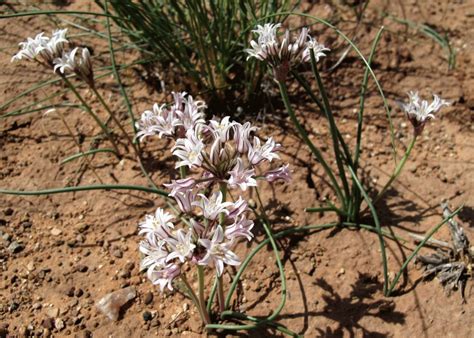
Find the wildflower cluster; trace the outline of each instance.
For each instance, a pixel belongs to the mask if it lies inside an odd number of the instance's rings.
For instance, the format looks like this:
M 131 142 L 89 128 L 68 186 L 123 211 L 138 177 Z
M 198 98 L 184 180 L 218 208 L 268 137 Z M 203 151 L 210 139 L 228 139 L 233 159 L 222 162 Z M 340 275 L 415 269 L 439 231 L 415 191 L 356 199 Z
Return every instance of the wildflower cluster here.
M 44 32 L 37 34 L 35 38 L 28 37 L 26 41 L 18 43 L 21 48 L 19 52 L 12 57 L 11 62 L 24 59 L 32 61 L 37 61 L 49 66 L 53 65 L 55 59 L 61 56 L 63 52 L 65 44 L 69 44 L 66 38 L 67 29 L 53 31 L 51 38 L 44 35 Z
M 240 265 L 240 258 L 232 251 L 240 238 L 244 238 L 250 241 L 253 237 L 252 230 L 254 223 L 248 217 L 249 209 L 247 201 L 239 193 L 257 185 L 258 180 L 274 181 L 279 179 L 287 181 L 291 178 L 287 165 L 272 170 L 271 162 L 279 158 L 278 151 L 281 147 L 270 137 L 266 142 L 254 135 L 257 129 L 249 123 L 241 124 L 232 120 L 227 116 L 220 120 L 212 119 L 206 123 L 203 112 L 205 105 L 202 101 L 195 101 L 184 93 L 174 93 L 174 104 L 170 106 L 155 104 L 152 111 L 145 111 L 137 125 L 140 139 L 153 135 L 174 138 L 175 142 L 172 152 L 177 158 L 176 168 L 185 168 L 189 175 L 165 185 L 170 191 L 170 195 L 176 200 L 180 213 L 180 219 L 159 208 L 154 215 L 148 215 L 140 225 L 139 233 L 145 236 L 145 240 L 140 244 L 140 250 L 145 256 L 140 267 L 147 270 L 149 279 L 163 290 L 165 286 L 172 290 L 172 281 L 181 274 L 181 266 L 187 263 L 214 267 L 218 276 L 222 275 L 225 265 Z M 227 189 L 234 189 L 238 191 L 238 198 L 231 202 L 225 199 Z M 180 221 L 183 226 L 179 228 L 175 225 Z
M 90 58 L 90 53 L 88 49 L 76 47 L 70 51 L 66 51 L 64 47 L 70 42 L 66 39 L 67 29 L 53 31 L 51 37 L 44 36 L 44 32 L 37 34 L 35 38 L 29 38 L 25 41 L 19 43 L 21 48 L 19 52 L 12 57 L 11 62 L 24 59 L 39 62 L 49 68 L 53 68 L 56 73 L 64 75 L 73 73 L 90 85 L 93 85 L 93 70 Z M 77 53 L 81 50 L 80 54 Z
M 407 117 L 412 124 L 415 130 L 415 135 L 418 135 L 422 132 L 427 121 L 434 118 L 433 114 L 439 111 L 442 106 L 448 106 L 451 104 L 447 101 L 442 99 L 436 95 L 433 95 L 433 101 L 430 105 L 427 100 L 421 100 L 419 96 L 418 92 L 410 91 L 408 94 L 409 98 L 409 102 L 401 105 Z
M 286 30 L 281 41 L 279 39 L 277 35 L 277 30 L 281 27 L 281 23 L 275 24 L 268 23 L 263 26 L 258 25 L 256 29 L 252 31 L 258 35 L 257 41 L 249 41 L 252 48 L 244 50 L 249 54 L 248 58 L 253 57 L 261 61 L 267 62 L 273 69 L 276 80 L 281 82 L 285 80 L 287 75 L 291 68 L 301 63 L 305 63 L 310 61 L 310 52 L 313 51 L 317 62 L 323 56 L 325 56 L 324 52 L 329 51 L 325 46 L 317 42 L 314 38 L 310 36 L 308 28 L 304 27 L 297 38 L 292 40 L 289 30 Z

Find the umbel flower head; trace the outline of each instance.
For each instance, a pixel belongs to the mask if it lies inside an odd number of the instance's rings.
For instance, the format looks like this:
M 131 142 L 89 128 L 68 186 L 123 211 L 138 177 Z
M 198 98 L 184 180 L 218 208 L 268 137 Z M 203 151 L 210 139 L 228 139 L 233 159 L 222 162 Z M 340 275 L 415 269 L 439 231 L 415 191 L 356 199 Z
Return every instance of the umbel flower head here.
M 149 136 L 156 135 L 160 137 L 184 137 L 187 131 L 196 129 L 196 127 L 205 123 L 203 110 L 207 107 L 203 101 L 194 101 L 191 95 L 187 96 L 187 92 L 177 93 L 173 92 L 174 102 L 172 106 L 154 104 L 152 110 L 147 110 L 141 115 L 141 119 L 135 124 L 138 130 L 137 137 L 141 140 Z
M 139 227 L 139 234 L 145 236 L 139 248 L 144 256 L 141 265 L 142 269 L 147 271 L 148 278 L 163 291 L 165 287 L 172 290 L 172 281 L 181 275 L 183 265 L 202 265 L 215 269 L 217 275 L 221 277 L 226 265 L 239 265 L 241 260 L 233 251 L 236 244 L 242 239 L 253 240 L 252 230 L 254 223 L 248 216 L 250 210 L 247 201 L 238 193 L 257 186 L 259 181 L 291 180 L 287 165 L 272 169 L 273 161 L 278 160 L 280 145 L 270 138 L 264 142 L 254 134 L 258 129 L 249 123 L 241 124 L 226 117 L 220 119 L 214 118 L 206 122 L 203 116 L 204 103 L 193 98 L 185 93 L 173 93 L 174 103 L 170 105 L 153 105 L 153 111 L 145 111 L 137 125 L 140 139 L 154 135 L 174 139 L 175 143 L 172 152 L 176 157 L 176 168 L 187 167 L 188 176 L 164 185 L 170 190 L 169 196 L 175 198 L 180 214 L 178 218 L 158 207 L 154 215 L 147 215 Z M 236 198 L 232 202 L 227 200 L 221 190 L 237 190 Z
M 32 61 L 37 61 L 43 63 L 48 66 L 53 66 L 53 60 L 61 56 L 63 52 L 65 44 L 69 44 L 66 38 L 67 29 L 53 31 L 51 38 L 44 35 L 44 32 L 37 34 L 35 38 L 28 37 L 26 41 L 19 43 L 21 49 L 12 57 L 11 62 L 24 59 Z
M 93 70 L 92 66 L 90 53 L 87 48 L 81 48 L 81 52 L 79 55 L 78 53 L 80 49 L 77 47 L 72 50 L 73 51 L 64 52 L 61 57 L 56 58 L 53 60 L 55 72 L 59 71 L 62 75 L 73 73 L 81 79 L 91 86 L 94 86 L 94 79 Z
M 313 38 L 309 34 L 308 28 L 303 27 L 298 37 L 292 38 L 289 30 L 286 30 L 281 40 L 277 35 L 278 30 L 281 26 L 281 23 L 276 24 L 268 23 L 262 26 L 258 25 L 256 29 L 252 31 L 258 35 L 257 41 L 253 40 L 250 43 L 252 48 L 244 50 L 250 55 L 246 59 L 253 57 L 261 61 L 267 62 L 273 69 L 276 80 L 280 82 L 285 80 L 290 69 L 298 64 L 310 61 L 310 51 L 313 49 L 316 61 L 325 56 L 324 52 L 329 51 L 329 49 L 320 44 Z
M 433 95 L 433 100 L 431 104 L 428 101 L 420 99 L 418 92 L 410 91 L 408 94 L 409 98 L 409 102 L 405 104 L 400 104 L 405 113 L 407 117 L 410 121 L 414 127 L 415 135 L 421 134 L 427 121 L 435 118 L 434 114 L 440 110 L 442 106 L 448 106 L 451 104 L 447 101 L 442 99 L 437 95 Z

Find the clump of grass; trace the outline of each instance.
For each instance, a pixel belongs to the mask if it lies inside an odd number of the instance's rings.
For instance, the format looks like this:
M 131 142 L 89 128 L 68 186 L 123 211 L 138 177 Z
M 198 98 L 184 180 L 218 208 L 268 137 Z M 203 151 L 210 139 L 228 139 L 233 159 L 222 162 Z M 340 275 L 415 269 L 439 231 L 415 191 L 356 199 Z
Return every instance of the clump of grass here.
M 248 45 L 251 29 L 258 19 L 277 12 L 289 10 L 291 1 L 287 0 L 241 1 L 197 1 L 187 0 L 181 1 L 173 0 L 169 1 L 151 0 L 144 1 L 120 0 L 111 0 L 109 6 L 115 22 L 145 56 L 150 55 L 157 56 L 159 63 L 164 67 L 173 67 L 193 92 L 199 91 L 209 102 L 211 110 L 216 104 L 222 110 L 232 111 L 237 105 L 259 96 L 263 72 L 256 62 L 245 62 L 246 56 L 243 51 Z M 105 7 L 102 1 L 95 0 L 99 6 Z M 277 18 L 282 21 L 285 16 L 281 15 Z

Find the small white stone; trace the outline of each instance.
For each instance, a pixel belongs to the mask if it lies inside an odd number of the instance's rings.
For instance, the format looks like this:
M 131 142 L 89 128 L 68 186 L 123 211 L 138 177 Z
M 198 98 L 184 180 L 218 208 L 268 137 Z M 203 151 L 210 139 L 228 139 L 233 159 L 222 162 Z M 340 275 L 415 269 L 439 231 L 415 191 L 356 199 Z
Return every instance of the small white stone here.
M 62 233 L 61 229 L 55 228 L 53 228 L 50 233 L 52 234 L 50 235 L 56 236 L 61 235 L 59 234 L 63 234 Z

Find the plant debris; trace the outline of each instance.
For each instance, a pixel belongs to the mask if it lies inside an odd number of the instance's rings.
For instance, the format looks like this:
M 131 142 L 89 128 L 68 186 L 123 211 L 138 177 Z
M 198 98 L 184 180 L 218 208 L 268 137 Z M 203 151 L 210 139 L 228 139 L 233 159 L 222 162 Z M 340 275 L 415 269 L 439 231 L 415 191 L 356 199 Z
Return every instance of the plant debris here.
M 423 256 L 421 255 L 417 256 L 417 262 L 421 263 L 425 270 L 422 278 L 429 279 L 436 277 L 444 287 L 449 294 L 456 289 L 460 291 L 463 302 L 466 302 L 464 291 L 468 280 L 473 277 L 474 247 L 470 247 L 469 241 L 462 227 L 453 218 L 447 223 L 450 230 L 452 244 L 446 243 L 442 245 L 443 249 L 439 248 L 434 254 Z M 452 213 L 447 203 L 443 202 L 441 206 L 443 210 L 443 216 L 447 217 Z

